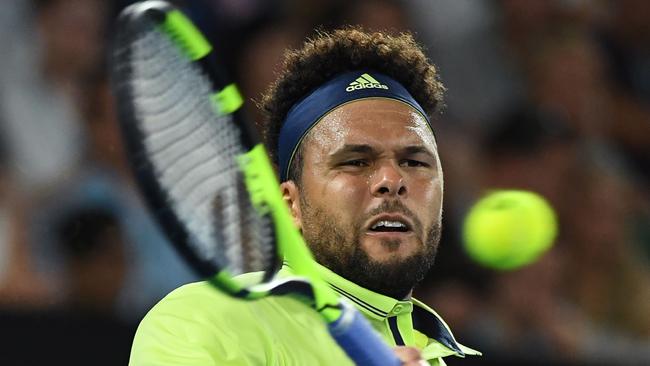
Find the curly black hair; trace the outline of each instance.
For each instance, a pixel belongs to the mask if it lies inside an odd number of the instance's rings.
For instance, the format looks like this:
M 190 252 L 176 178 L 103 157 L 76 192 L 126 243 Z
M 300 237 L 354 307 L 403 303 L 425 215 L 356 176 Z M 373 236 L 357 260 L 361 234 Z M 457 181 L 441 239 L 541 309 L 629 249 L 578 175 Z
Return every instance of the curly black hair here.
M 288 111 L 299 100 L 328 80 L 341 73 L 362 69 L 370 69 L 387 75 L 401 83 L 429 115 L 433 114 L 442 103 L 442 99 L 445 88 L 440 81 L 436 68 L 429 62 L 422 49 L 409 32 L 393 35 L 382 32 L 367 32 L 357 27 L 350 27 L 327 32 L 319 32 L 316 37 L 306 41 L 300 49 L 286 51 L 282 71 L 276 80 L 262 97 L 260 107 L 267 118 L 262 128 L 265 140 L 273 161 L 277 163 L 277 146 L 279 132 Z M 302 149 L 303 143 L 296 153 L 289 171 L 289 179 L 299 183 L 302 166 Z

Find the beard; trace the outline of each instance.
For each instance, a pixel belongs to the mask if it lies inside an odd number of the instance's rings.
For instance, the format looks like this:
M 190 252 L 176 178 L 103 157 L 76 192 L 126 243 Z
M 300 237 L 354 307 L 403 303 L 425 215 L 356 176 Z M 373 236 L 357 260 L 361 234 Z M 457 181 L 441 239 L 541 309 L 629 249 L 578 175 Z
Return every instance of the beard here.
M 424 238 L 418 238 L 420 250 L 405 258 L 394 257 L 386 261 L 378 261 L 371 258 L 363 249 L 360 242 L 364 218 L 352 223 L 339 223 L 334 216 L 327 214 L 324 210 L 315 208 L 306 203 L 302 198 L 300 202 L 303 219 L 303 234 L 317 262 L 343 277 L 369 290 L 398 299 L 402 299 L 408 296 L 415 285 L 423 279 L 433 264 L 440 239 L 441 231 L 440 219 L 436 220 L 424 232 L 420 222 L 408 209 L 398 202 L 385 202 L 365 216 L 370 217 L 385 212 L 401 212 L 413 219 L 415 232 L 424 234 Z M 400 245 L 400 240 L 386 240 L 380 243 L 390 250 L 396 250 Z

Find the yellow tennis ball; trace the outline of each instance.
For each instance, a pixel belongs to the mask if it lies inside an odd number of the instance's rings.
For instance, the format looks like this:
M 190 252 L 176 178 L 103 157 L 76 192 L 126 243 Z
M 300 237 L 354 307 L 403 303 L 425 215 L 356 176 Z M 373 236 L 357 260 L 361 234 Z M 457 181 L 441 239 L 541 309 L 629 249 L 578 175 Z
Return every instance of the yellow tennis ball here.
M 463 232 L 464 247 L 469 256 L 484 266 L 502 270 L 514 269 L 533 262 L 551 247 L 557 234 L 557 221 L 554 211 L 544 198 L 533 192 L 518 190 L 499 190 L 488 194 L 477 202 L 469 211 L 464 221 Z

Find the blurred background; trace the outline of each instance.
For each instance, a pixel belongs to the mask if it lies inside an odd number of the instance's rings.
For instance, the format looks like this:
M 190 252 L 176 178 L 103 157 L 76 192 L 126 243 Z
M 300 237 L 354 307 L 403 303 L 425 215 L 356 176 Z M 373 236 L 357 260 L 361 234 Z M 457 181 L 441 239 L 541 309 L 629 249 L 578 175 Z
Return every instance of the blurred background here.
M 447 360 L 450 365 L 506 363 L 560 365 L 596 364 L 650 365 L 650 0 L 197 0 L 177 2 L 204 30 L 228 63 L 246 95 L 255 101 L 273 78 L 285 48 L 297 46 L 316 31 L 355 23 L 374 30 L 411 31 L 426 48 L 447 87 L 446 107 L 435 123 L 446 183 L 444 234 L 436 266 L 415 294 L 433 307 L 448 321 L 458 340 L 485 353 L 483 358 Z M 196 279 L 167 244 L 141 204 L 123 157 L 106 71 L 108 49 L 117 13 L 130 1 L 80 0 L 1 0 L 0 9 L 0 358 L 1 365 L 62 364 L 126 365 L 135 326 L 151 306 L 173 288 Z M 523 188 L 541 193 L 556 207 L 561 229 L 554 248 L 531 266 L 502 273 L 478 266 L 464 254 L 460 240 L 462 219 L 473 202 L 491 188 Z M 246 106 L 259 121 L 253 101 Z

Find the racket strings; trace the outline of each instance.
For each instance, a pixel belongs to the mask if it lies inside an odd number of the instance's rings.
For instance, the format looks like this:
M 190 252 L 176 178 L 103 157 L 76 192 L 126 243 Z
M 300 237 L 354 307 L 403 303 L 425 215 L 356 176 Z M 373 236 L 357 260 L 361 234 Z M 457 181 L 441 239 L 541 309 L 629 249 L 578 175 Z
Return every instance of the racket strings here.
M 268 258 L 272 258 L 275 245 L 273 242 L 275 236 L 272 230 L 272 220 L 267 216 L 262 216 L 253 210 L 240 210 L 240 219 L 246 229 L 242 233 L 242 239 L 241 239 L 244 263 L 249 263 L 247 271 L 252 271 L 259 270 L 260 266 L 266 266 Z M 248 193 L 244 184 L 238 184 L 238 197 L 240 200 L 239 206 L 243 207 L 252 207 Z M 256 249 L 256 243 L 263 243 L 260 247 L 261 251 Z M 241 175 L 239 179 L 244 179 Z
M 243 272 L 252 272 L 259 271 L 267 265 L 267 258 L 270 258 L 272 248 L 273 233 L 270 229 L 271 225 L 270 219 L 259 215 L 253 210 L 238 210 L 239 220 L 243 229 L 240 233 L 241 235 L 239 239 L 240 247 L 236 254 L 231 254 L 232 259 L 238 262 L 232 266 L 241 266 Z M 220 225 L 226 218 L 228 209 L 227 198 L 229 194 L 220 194 L 215 195 L 213 205 L 215 225 Z M 237 198 L 241 201 L 237 204 L 241 207 L 251 207 L 248 194 L 244 185 L 238 185 Z M 225 242 L 229 239 L 224 237 L 223 232 L 217 231 L 218 241 Z M 224 248 L 224 250 L 234 250 L 231 248 Z M 267 243 L 264 245 L 259 245 L 259 243 Z
M 153 166 L 157 181 L 166 193 L 168 203 L 190 235 L 190 243 L 200 258 L 213 264 L 220 269 L 228 269 L 233 275 L 253 271 L 260 271 L 272 267 L 273 249 L 271 221 L 257 214 L 250 202 L 235 157 L 245 152 L 241 140 L 241 132 L 229 116 L 217 117 L 210 99 L 213 92 L 211 83 L 202 73 L 163 32 L 152 23 L 151 28 L 136 38 L 131 46 L 132 91 L 135 109 L 140 123 L 139 128 L 144 140 L 144 153 Z

